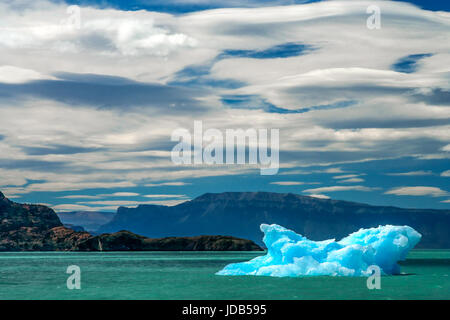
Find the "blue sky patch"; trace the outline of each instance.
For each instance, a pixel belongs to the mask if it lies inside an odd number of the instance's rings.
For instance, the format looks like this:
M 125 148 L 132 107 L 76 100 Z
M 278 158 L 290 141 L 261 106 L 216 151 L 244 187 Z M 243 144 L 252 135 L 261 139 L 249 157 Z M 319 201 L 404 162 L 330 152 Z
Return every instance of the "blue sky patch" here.
M 211 0 L 207 1 L 203 0 L 64 0 L 52 0 L 57 3 L 66 2 L 64 3 L 86 6 L 92 6 L 100 8 L 112 8 L 129 11 L 141 10 L 154 11 L 175 14 L 181 14 L 212 9 L 227 8 L 235 8 L 242 7 L 246 8 L 272 6 L 300 4 L 315 2 L 319 2 L 322 0 L 244 0 L 240 1 L 220 0 Z
M 211 1 L 198 0 L 121 0 L 52 0 L 55 2 L 73 4 L 87 6 L 93 6 L 101 8 L 107 8 L 109 7 L 122 10 L 140 10 L 155 11 L 176 14 L 181 14 L 212 9 L 225 8 L 248 7 L 257 7 L 287 5 L 319 2 L 322 0 L 244 0 L 240 1 L 220 0 L 209 0 Z M 446 11 L 450 10 L 450 2 L 446 0 L 405 0 L 407 1 L 393 0 L 396 1 L 410 3 L 427 10 L 436 11 Z
M 411 3 L 423 9 L 433 11 L 449 11 L 450 9 L 450 1 L 446 0 L 408 0 L 404 1 L 398 0 L 392 0 L 394 1 Z
M 405 73 L 411 73 L 415 72 L 418 68 L 418 64 L 421 59 L 426 58 L 432 56 L 431 52 L 425 54 L 415 54 L 400 58 L 399 60 L 392 65 L 392 69 L 395 71 Z
M 280 58 L 285 58 L 297 56 L 305 54 L 313 50 L 312 46 L 300 43 L 285 43 L 261 50 L 225 50 L 219 57 L 223 59 L 226 58 L 231 58 L 235 57 L 240 58 L 267 59 Z
M 350 106 L 356 104 L 356 101 L 350 100 L 339 101 L 335 103 L 331 104 L 314 106 L 304 108 L 296 109 L 291 109 L 281 108 L 274 105 L 268 102 L 264 99 L 256 95 L 226 95 L 228 96 L 223 96 L 221 100 L 223 104 L 231 108 L 236 109 L 261 110 L 269 113 L 290 114 L 295 114 L 304 113 L 312 111 L 333 109 L 349 107 Z
M 217 88 L 234 89 L 242 87 L 246 85 L 244 82 L 232 79 L 216 79 L 210 76 L 210 70 L 214 62 L 203 65 L 197 65 L 189 66 L 175 73 L 174 78 L 168 84 L 172 86 L 188 87 Z
M 191 65 L 175 73 L 174 78 L 169 83 L 170 85 L 188 87 L 208 87 L 234 89 L 242 87 L 246 85 L 244 82 L 230 79 L 216 79 L 210 76 L 210 72 L 213 65 L 220 60 L 230 58 L 243 58 L 264 59 L 285 58 L 297 56 L 309 53 L 314 49 L 311 45 L 300 43 L 286 43 L 260 50 L 254 50 L 232 49 L 226 50 L 204 65 Z

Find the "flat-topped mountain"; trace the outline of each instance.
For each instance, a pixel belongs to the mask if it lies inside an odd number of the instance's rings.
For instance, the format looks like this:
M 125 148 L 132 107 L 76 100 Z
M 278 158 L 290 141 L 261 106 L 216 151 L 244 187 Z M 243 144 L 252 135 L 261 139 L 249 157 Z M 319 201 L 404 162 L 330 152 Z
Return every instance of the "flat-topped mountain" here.
M 0 192 L 0 251 L 122 251 L 126 250 L 141 251 L 207 251 L 211 250 L 218 251 L 244 251 L 263 250 L 252 241 L 228 236 L 207 236 L 185 237 L 175 237 L 160 239 L 151 239 L 126 231 L 122 231 L 110 234 L 103 234 L 95 237 L 87 232 L 77 232 L 63 225 L 54 211 L 46 206 L 16 203 L 9 200 Z
M 225 234 L 241 238 L 250 239 L 260 244 L 262 235 L 259 229 L 261 223 L 275 223 L 294 230 L 314 240 L 322 240 L 332 238 L 339 239 L 362 228 L 376 227 L 380 225 L 409 225 L 421 233 L 423 237 L 418 247 L 425 248 L 450 248 L 450 210 L 416 209 L 407 209 L 384 206 L 374 206 L 353 202 L 316 198 L 293 194 L 286 194 L 263 192 L 227 192 L 218 194 L 210 193 L 172 207 L 155 205 L 142 205 L 135 208 L 119 208 L 113 220 L 99 229 L 99 232 L 113 232 L 125 229 L 140 234 L 150 237 L 177 236 L 191 236 L 201 234 Z

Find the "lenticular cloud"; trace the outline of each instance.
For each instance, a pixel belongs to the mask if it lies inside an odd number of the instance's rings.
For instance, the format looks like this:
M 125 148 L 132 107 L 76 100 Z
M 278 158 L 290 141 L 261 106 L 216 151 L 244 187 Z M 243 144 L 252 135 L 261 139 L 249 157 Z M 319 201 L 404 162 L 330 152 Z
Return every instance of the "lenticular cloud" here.
M 368 229 L 361 229 L 337 242 L 333 239 L 322 241 L 312 241 L 290 230 L 275 224 L 270 225 L 262 224 L 260 228 L 265 233 L 263 240 L 268 250 L 267 255 L 258 257 L 246 262 L 230 264 L 216 274 L 221 275 L 251 275 L 283 277 L 330 275 L 331 276 L 369 276 L 371 272 L 368 268 L 373 265 L 380 267 L 382 274 L 400 274 L 400 268 L 396 261 L 404 260 L 409 251 L 420 241 L 421 235 L 411 227 L 386 225 Z

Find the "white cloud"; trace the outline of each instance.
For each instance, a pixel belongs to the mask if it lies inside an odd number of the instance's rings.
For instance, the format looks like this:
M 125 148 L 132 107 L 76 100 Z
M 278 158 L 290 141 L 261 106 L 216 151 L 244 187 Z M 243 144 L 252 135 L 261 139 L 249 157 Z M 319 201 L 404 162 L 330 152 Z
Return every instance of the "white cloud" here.
M 126 181 L 122 181 L 118 182 L 72 182 L 74 183 L 66 182 L 54 182 L 34 183 L 29 185 L 24 188 L 27 192 L 46 191 L 77 191 L 86 189 L 107 188 L 115 188 L 132 187 L 136 186 L 134 183 Z
M 386 175 L 395 176 L 426 176 L 433 175 L 433 173 L 432 171 L 428 171 L 420 170 L 418 171 L 405 172 L 397 173 L 389 173 Z
M 195 47 L 198 41 L 182 33 L 172 33 L 167 29 L 156 27 L 154 20 L 149 17 L 138 19 L 135 17 L 110 19 L 108 16 L 100 19 L 86 21 L 81 28 L 86 37 L 91 37 L 101 35 L 105 37 L 107 41 L 111 42 L 121 55 L 138 55 L 147 54 L 159 56 L 166 56 L 179 47 Z
M 77 203 L 84 205 L 94 205 L 119 206 L 127 206 L 127 207 L 147 204 L 162 205 L 173 206 L 181 203 L 186 201 L 186 199 L 182 199 L 184 200 L 168 200 L 140 201 L 97 201 L 79 202 Z
M 67 195 L 69 196 L 65 196 L 57 197 L 57 199 L 98 199 L 102 198 L 98 196 L 84 195 Z
M 322 194 L 311 194 L 308 196 L 321 199 L 330 199 L 330 197 Z
M 97 196 L 102 197 L 135 197 L 140 195 L 139 193 L 127 192 L 114 192 L 116 193 L 108 194 L 100 194 Z
M 174 19 L 169 15 L 140 11 L 131 12 L 111 10 L 102 10 L 89 7 L 81 7 L 81 16 L 79 28 L 63 19 L 70 16 L 63 11 L 67 6 L 55 4 L 41 9 L 37 5 L 33 11 L 18 12 L 11 9 L 6 5 L 2 5 L 2 10 L 9 15 L 4 15 L 5 23 L 0 29 L 0 45 L 11 49 L 44 50 L 49 49 L 63 53 L 80 53 L 84 51 L 99 55 L 122 55 L 126 56 L 145 55 L 166 56 L 179 47 L 193 47 L 197 44 L 195 39 L 179 32 L 169 30 L 175 26 L 170 22 Z M 166 20 L 166 25 L 161 24 Z
M 21 186 L 26 185 L 27 181 L 25 177 L 19 176 L 18 177 L 17 172 L 9 170 L 0 169 L 0 176 L 1 178 L 0 183 L 0 187 L 13 186 Z
M 345 171 L 344 171 L 340 168 L 331 168 L 324 170 L 321 172 L 328 173 L 345 173 Z
M 363 175 L 365 174 L 346 174 L 348 175 L 343 175 L 335 176 L 332 178 L 338 180 L 338 183 L 360 183 L 365 181 L 364 179 L 359 176 Z
M 367 192 L 372 191 L 375 189 L 374 188 L 357 185 L 355 186 L 337 186 L 323 187 L 303 190 L 303 192 L 308 193 L 318 193 L 329 192 L 350 191 L 352 190 L 357 191 L 362 191 Z
M 443 172 L 441 174 L 442 177 L 450 177 L 450 170 L 447 170 Z
M 29 81 L 40 80 L 57 79 L 51 76 L 41 74 L 33 70 L 20 68 L 13 66 L 4 65 L 0 67 L 0 82 L 13 84 L 22 83 Z
M 448 195 L 448 192 L 436 187 L 422 186 L 416 186 L 412 187 L 403 187 L 395 188 L 384 193 L 387 194 L 392 194 L 402 196 L 428 196 L 437 197 L 444 196 Z
M 364 182 L 365 180 L 361 178 L 352 178 L 348 179 L 344 179 L 337 182 L 341 183 L 357 183 Z
M 314 172 L 310 171 L 308 171 L 296 169 L 297 170 L 283 171 L 278 174 L 281 175 L 308 175 Z
M 360 176 L 360 174 L 350 174 L 346 175 L 334 176 L 333 179 L 345 179 L 356 178 Z
M 288 186 L 303 185 L 304 183 L 305 182 L 293 181 L 280 181 L 276 182 L 272 182 L 269 184 L 272 184 L 284 186 Z
M 152 194 L 150 195 L 144 195 L 144 197 L 149 198 L 186 198 L 186 195 L 178 194 Z
M 180 182 L 165 182 L 161 183 L 156 183 L 146 184 L 145 186 L 149 187 L 166 186 L 184 186 L 189 185 L 192 183 Z
M 52 209 L 58 212 L 71 211 L 90 211 L 91 209 L 91 207 L 86 206 L 82 205 L 72 204 L 62 204 L 58 205 L 52 206 Z
M 242 89 L 242 93 L 260 93 L 273 104 L 291 109 L 303 106 L 323 104 L 350 95 L 355 99 L 364 99 L 366 92 L 355 90 L 345 93 L 342 89 L 361 84 L 379 87 L 399 87 L 448 86 L 448 82 L 440 71 L 436 61 L 445 62 L 448 46 L 441 43 L 430 43 L 442 39 L 448 24 L 447 19 L 438 13 L 426 12 L 410 5 L 396 2 L 379 2 L 382 8 L 384 24 L 382 29 L 378 30 L 376 35 L 365 27 L 365 19 L 361 19 L 368 5 L 377 2 L 351 1 L 335 1 L 315 3 L 302 6 L 241 11 L 223 10 L 221 16 L 212 14 L 209 23 L 213 26 L 223 21 L 231 21 L 231 15 L 241 13 L 244 19 L 240 21 L 234 21 L 233 27 L 229 29 L 229 34 L 238 34 L 258 22 L 265 32 L 272 36 L 269 40 L 276 39 L 280 42 L 295 41 L 315 45 L 320 50 L 307 55 L 285 59 L 232 59 L 222 60 L 214 66 L 213 72 L 216 77 L 237 79 L 253 84 Z M 431 58 L 423 61 L 424 74 L 405 74 L 389 70 L 391 64 L 401 57 L 414 53 L 422 53 L 424 48 L 436 54 Z M 252 37 L 253 33 L 243 33 L 249 49 L 262 46 Z M 327 98 L 309 93 L 316 85 L 328 90 Z M 290 21 L 290 24 L 278 24 L 271 19 Z M 399 44 L 386 49 L 386 41 Z M 201 22 L 208 23 L 206 12 Z M 348 59 L 348 52 L 352 52 L 353 59 Z M 421 40 L 417 41 L 417 33 L 421 33 Z M 299 90 L 305 88 L 299 100 Z M 236 45 L 244 46 L 240 40 Z M 337 86 L 341 90 L 330 90 Z M 211 32 L 218 29 L 210 27 Z M 270 19 L 269 12 L 274 12 Z M 336 29 L 344 32 L 336 33 Z M 336 35 L 331 39 L 330 34 Z
M 68 5 L 46 1 L 36 1 L 21 8 L 8 3 L 0 3 L 0 50 L 3 59 L 13 65 L 32 70 L 42 74 L 50 75 L 54 72 L 67 71 L 65 72 L 108 74 L 152 81 L 160 81 L 161 77 L 167 76 L 181 68 L 191 61 L 203 60 L 212 55 L 203 48 L 196 50 L 198 42 L 194 37 L 182 31 L 184 29 L 172 15 L 141 10 L 137 11 L 123 11 L 111 9 L 100 9 L 92 7 L 81 7 L 80 29 L 68 23 L 70 16 L 66 11 Z

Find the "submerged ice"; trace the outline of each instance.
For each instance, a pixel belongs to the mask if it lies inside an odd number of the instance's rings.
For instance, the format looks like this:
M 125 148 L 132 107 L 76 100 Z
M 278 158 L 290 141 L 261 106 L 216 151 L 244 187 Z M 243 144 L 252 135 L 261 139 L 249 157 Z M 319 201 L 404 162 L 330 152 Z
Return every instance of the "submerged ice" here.
M 216 274 L 221 275 L 253 275 L 283 277 L 327 275 L 336 276 L 367 276 L 371 274 L 369 266 L 377 265 L 381 270 L 382 274 L 398 274 L 400 270 L 397 262 L 405 259 L 407 254 L 421 240 L 421 234 L 408 226 L 397 226 L 387 225 L 376 228 L 362 229 L 338 241 L 333 240 L 313 241 L 279 225 L 273 225 L 261 224 L 260 229 L 265 234 L 263 240 L 268 250 L 266 255 L 258 257 L 246 262 L 230 264 Z

